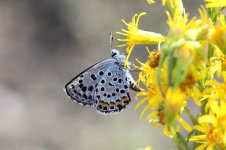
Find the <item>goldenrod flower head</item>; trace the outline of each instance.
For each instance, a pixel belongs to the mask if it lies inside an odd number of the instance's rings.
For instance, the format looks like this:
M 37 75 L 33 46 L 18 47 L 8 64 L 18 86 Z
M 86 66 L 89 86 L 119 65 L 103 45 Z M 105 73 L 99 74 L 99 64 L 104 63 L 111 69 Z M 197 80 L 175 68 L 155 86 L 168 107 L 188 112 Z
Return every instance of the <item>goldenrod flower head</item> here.
M 162 106 L 163 103 L 167 103 L 166 102 L 162 100 L 164 99 L 161 94 L 157 86 L 158 85 L 153 85 L 149 87 L 147 91 L 142 91 L 137 94 L 137 97 L 144 96 L 137 104 L 135 108 L 135 110 L 136 110 L 142 105 L 147 102 L 147 103 L 142 111 L 140 115 L 140 119 L 142 119 L 144 115 L 148 110 L 151 111 L 147 116 L 146 119 L 149 122 L 154 126 L 164 125 L 163 133 L 172 138 L 172 133 L 168 130 L 168 126 L 169 126 L 171 122 L 166 122 L 165 118 L 166 119 L 178 121 L 186 130 L 190 132 L 192 129 L 190 125 L 184 120 L 180 117 L 181 113 L 183 109 L 186 104 L 186 102 L 182 102 L 186 100 L 185 95 L 181 96 L 181 93 L 178 98 L 178 92 L 176 92 L 172 95 L 168 94 L 171 93 L 169 89 L 169 93 L 166 95 L 168 99 L 168 103 L 170 107 L 169 107 L 165 109 L 170 109 L 170 112 L 169 110 L 165 111 Z M 180 127 L 178 126 L 177 126 L 175 131 L 179 132 Z M 176 111 L 177 112 L 172 111 L 172 109 Z M 173 105 L 171 105 L 172 103 L 173 101 Z M 172 112 L 174 113 L 172 116 Z M 173 100 L 172 102 L 170 101 Z M 173 118 L 168 118 L 171 117 Z
M 219 56 L 220 62 L 221 60 L 222 70 L 225 71 L 226 71 L 226 56 L 222 54 L 222 55 Z
M 211 79 L 215 79 L 214 78 L 216 74 L 219 79 L 221 77 L 226 80 L 225 76 L 226 68 L 226 57 L 219 48 L 215 45 L 213 45 L 214 51 L 215 51 L 215 55 L 210 58 L 209 74 Z
M 210 61 L 209 74 L 211 79 L 214 79 L 215 77 L 216 74 L 218 78 L 219 76 L 220 78 L 221 72 L 222 65 L 221 67 L 222 64 L 219 57 L 215 56 L 213 57 L 211 57 Z
M 174 16 L 181 17 L 184 12 L 184 8 L 183 5 L 182 0 L 162 0 L 162 3 L 164 6 L 167 1 L 167 5 Z
M 206 4 L 206 7 L 210 7 L 208 8 L 213 7 L 226 7 L 226 1 L 224 0 L 205 0 Z
M 136 110 L 143 104 L 146 102 L 147 102 L 147 103 L 143 109 L 140 115 L 140 119 L 142 119 L 144 115 L 147 110 L 156 110 L 160 105 L 162 103 L 163 97 L 162 97 L 158 88 L 157 85 L 151 85 L 153 86 L 148 87 L 147 91 L 143 91 L 139 92 L 136 96 L 136 98 L 141 96 L 144 97 L 140 100 L 139 101 L 136 106 L 135 109 Z M 151 119 L 146 119 L 149 120 Z
M 171 31 L 172 32 L 177 35 L 181 35 L 181 33 L 182 33 L 186 30 L 188 30 L 186 29 L 191 27 L 187 26 L 186 25 L 186 24 L 188 20 L 188 15 L 184 15 L 183 17 L 179 16 L 173 16 L 173 18 L 167 10 L 166 12 L 168 19 L 168 21 L 167 22 L 169 27 Z
M 140 44 L 156 44 L 163 41 L 165 38 L 164 36 L 158 33 L 141 30 L 138 28 L 139 18 L 147 13 L 143 12 L 142 13 L 134 15 L 131 22 L 129 23 L 127 23 L 123 18 L 122 20 L 124 24 L 128 26 L 128 30 L 122 29 L 122 32 L 117 32 L 115 33 L 120 34 L 126 36 L 126 39 L 118 39 L 119 41 L 124 42 L 126 43 L 119 45 L 117 47 L 128 46 L 126 50 L 128 53 L 127 58 L 127 62 L 133 49 L 135 45 Z
M 135 110 L 143 106 L 140 115 L 141 120 L 147 113 L 146 120 L 154 126 L 163 126 L 163 133 L 168 136 L 173 138 L 179 150 L 180 149 L 190 149 L 190 142 L 185 139 L 183 134 L 179 133 L 182 126 L 188 133 L 188 140 L 195 142 L 194 146 L 195 150 L 208 149 L 206 150 L 219 149 L 226 150 L 226 18 L 222 11 L 226 6 L 226 0 L 205 0 L 207 8 L 201 6 L 198 10 L 201 17 L 195 17 L 189 18 L 189 14 L 185 12 L 182 0 L 162 0 L 163 5 L 167 5 L 170 9 L 166 13 L 168 20 L 169 31 L 166 37 L 158 33 L 146 31 L 138 29 L 139 18 L 147 13 L 135 14 L 130 22 L 122 21 L 128 28 L 116 33 L 126 36 L 118 41 L 124 42 L 119 46 L 127 46 L 126 50 L 128 53 L 127 62 L 135 45 L 140 44 L 159 44 L 158 50 L 150 51 L 148 49 L 149 57 L 143 62 L 136 59 L 139 65 L 134 67 L 140 70 L 138 79 L 136 83 L 143 90 L 137 93 L 136 98 L 139 97 Z M 193 100 L 200 110 L 196 118 L 193 113 L 187 104 L 189 100 Z M 153 4 L 155 0 L 146 0 L 149 4 Z M 189 122 L 184 117 L 185 113 L 190 118 Z
M 205 149 L 203 148 L 211 149 L 218 148 L 222 149 L 226 149 L 226 102 L 224 101 L 220 101 L 219 103 L 217 102 L 213 102 L 211 105 L 210 109 L 210 113 L 206 115 L 200 116 L 198 119 L 199 124 L 194 126 L 194 129 L 198 130 L 200 133 L 200 135 L 193 136 L 189 139 L 198 143 L 203 143 L 198 147 L 195 149 Z
M 203 38 L 207 35 L 208 31 L 209 21 L 208 16 L 206 11 L 202 6 L 199 10 L 200 15 L 200 19 L 198 19 L 195 17 L 193 17 L 189 22 L 188 19 L 189 14 L 184 14 L 181 16 L 175 16 L 171 17 L 169 12 L 166 12 L 166 13 L 168 17 L 168 23 L 170 30 L 170 34 L 173 34 L 174 37 L 178 37 L 175 39 L 178 40 L 178 38 L 185 38 L 185 40 L 189 40 L 193 41 L 202 39 Z
M 141 65 L 139 66 L 134 66 L 140 70 L 138 82 L 137 80 L 139 87 L 141 82 L 145 87 L 147 89 L 137 93 L 136 97 L 140 97 L 140 96 L 144 97 L 137 103 L 135 110 L 137 110 L 140 106 L 146 102 L 147 102 L 140 115 L 141 120 L 142 119 L 146 111 L 149 110 L 155 111 L 161 104 L 163 100 L 163 98 L 161 94 L 157 85 L 156 77 L 157 75 L 157 71 L 158 67 L 157 67 L 159 59 L 160 59 L 161 52 L 158 50 L 149 52 L 151 51 L 148 50 L 149 55 L 149 59 L 144 63 L 143 63 L 138 60 L 136 61 Z M 166 76 L 162 76 L 162 80 L 164 84 L 165 83 Z M 152 119 L 153 115 L 152 113 L 152 115 L 148 115 L 147 120 L 150 120 L 150 116 Z M 160 120 L 155 117 L 154 122 L 155 124 L 157 119 L 158 120 Z M 163 72 L 165 71 L 164 68 L 165 68 L 164 66 L 162 70 Z M 164 85 L 164 89 L 166 89 L 166 86 Z
M 226 43 L 225 45 L 226 41 L 226 22 L 225 17 L 226 16 L 222 15 L 218 18 L 218 22 L 220 22 L 216 25 L 215 25 L 214 29 L 213 27 L 211 31 L 210 29 L 209 35 L 209 39 L 212 41 L 220 48 L 222 52 L 226 55 Z
M 157 68 L 158 66 L 161 55 L 161 51 L 160 50 L 156 50 L 156 51 L 149 52 L 149 58 L 147 62 L 151 68 Z
M 223 100 L 219 102 L 219 105 L 216 101 L 211 104 L 210 109 L 211 113 L 216 116 L 216 121 L 218 124 L 218 126 L 226 131 L 226 101 L 223 101 Z
M 170 123 L 172 122 L 176 119 L 176 115 L 179 113 L 181 113 L 186 105 L 186 99 L 187 99 L 185 94 L 178 88 L 174 89 L 173 88 L 169 88 L 167 91 L 164 103 L 164 112 L 167 122 Z
M 202 133 L 201 135 L 193 136 L 190 139 L 190 141 L 194 141 L 198 143 L 200 143 L 202 144 L 195 149 L 196 150 L 201 150 L 206 148 L 210 150 L 211 150 L 217 147 L 223 147 L 223 149 L 221 150 L 225 149 L 225 142 L 223 140 L 225 139 L 224 135 L 225 133 L 220 130 L 214 125 L 210 125 L 206 123 L 201 123 L 198 125 L 194 126 L 194 130 L 195 129 Z
M 188 72 L 185 77 L 185 79 L 180 83 L 181 84 L 177 87 L 181 89 L 188 99 L 189 97 L 193 99 L 195 103 L 199 106 L 201 105 L 200 100 L 202 94 L 197 83 L 200 80 L 202 80 L 206 78 L 206 73 L 202 70 L 203 68 L 199 66 L 196 66 L 192 64 L 189 68 Z
M 157 68 L 153 68 L 150 66 L 148 61 L 144 63 L 140 62 L 137 58 L 137 62 L 140 63 L 140 66 L 135 66 L 136 68 L 140 70 L 139 75 L 138 82 L 137 80 L 138 86 L 139 86 L 141 82 L 147 87 L 149 87 L 154 83 L 156 76 Z
M 136 58 L 137 62 L 141 65 L 138 66 L 134 65 L 135 67 L 136 68 L 140 70 L 139 75 L 138 82 L 137 80 L 138 85 L 142 82 L 147 88 L 151 86 L 157 82 L 156 79 L 158 67 L 158 65 L 161 55 L 161 51 L 159 50 L 155 50 L 150 52 L 147 48 L 149 55 L 148 60 L 144 63 L 143 63 L 137 59 Z M 163 82 L 166 78 L 166 75 L 162 77 Z M 165 72 L 165 65 L 162 69 L 162 72 Z
M 168 22 L 170 29 L 169 35 L 162 45 L 162 56 L 166 56 L 164 57 L 160 60 L 160 64 L 162 64 L 168 57 L 168 66 L 167 71 L 168 78 L 167 80 L 168 86 L 178 87 L 182 81 L 186 78 L 187 73 L 191 65 L 196 61 L 198 62 L 202 60 L 201 58 L 205 56 L 205 52 L 202 47 L 202 43 L 198 41 L 202 39 L 207 36 L 208 26 L 208 19 L 206 19 L 206 14 L 205 10 L 200 9 L 200 13 L 201 19 L 198 19 L 194 18 L 189 21 L 188 20 L 188 15 L 185 15 L 181 17 L 174 16 L 173 19 L 170 15 L 168 11 L 167 13 L 168 17 Z M 161 90 L 161 84 L 158 84 Z M 163 66 L 159 66 L 160 68 Z
M 167 123 L 165 120 L 166 115 L 164 114 L 164 110 L 160 108 L 161 109 L 157 109 L 157 110 L 152 112 L 148 115 L 147 120 L 149 120 L 150 123 L 154 126 L 158 126 L 163 125 L 163 133 L 167 136 L 171 138 L 173 138 L 173 134 L 172 133 L 169 129 L 172 124 Z M 181 115 L 177 115 L 175 119 L 177 119 L 175 120 L 179 122 L 177 123 L 181 123 L 179 124 L 178 124 L 174 127 L 176 132 L 179 132 L 181 128 L 181 126 L 180 125 L 184 128 L 189 132 L 193 131 L 192 130 L 192 127 L 183 119 L 179 116 Z
M 196 81 L 192 73 L 188 73 L 185 80 L 180 84 L 180 89 L 185 92 L 186 90 L 191 89 L 193 89 L 191 88 L 195 85 Z
M 207 80 L 205 83 L 206 88 L 205 89 L 203 92 L 202 99 L 208 99 L 207 104 L 205 106 L 205 111 L 208 112 L 210 108 L 213 103 L 213 102 L 221 100 L 219 101 L 226 101 L 226 82 L 224 81 L 220 82 L 215 80 Z
M 156 126 L 164 125 L 165 126 L 166 124 L 165 119 L 164 112 L 162 108 L 158 108 L 160 109 L 155 109 L 157 110 L 150 112 L 152 113 L 149 113 L 146 119 L 150 124 L 151 122 L 151 125 Z

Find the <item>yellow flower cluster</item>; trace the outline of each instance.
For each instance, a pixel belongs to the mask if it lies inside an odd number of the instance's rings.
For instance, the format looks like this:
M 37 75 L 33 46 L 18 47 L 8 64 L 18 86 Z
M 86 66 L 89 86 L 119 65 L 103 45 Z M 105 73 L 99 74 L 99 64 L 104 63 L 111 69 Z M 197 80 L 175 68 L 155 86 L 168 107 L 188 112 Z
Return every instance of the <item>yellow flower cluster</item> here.
M 194 125 L 194 129 L 200 132 L 198 133 L 200 134 L 192 136 L 190 139 L 190 141 L 195 141 L 198 143 L 202 143 L 195 149 L 200 150 L 206 148 L 211 150 L 215 148 L 216 148 L 224 150 L 226 149 L 226 109 L 226 101 L 222 101 L 218 102 L 216 101 L 212 101 L 208 114 L 205 114 L 199 117 L 198 120 L 198 124 L 196 125 Z
M 135 67 L 140 70 L 137 84 L 142 90 L 138 92 L 136 98 L 139 100 L 135 109 L 136 110 L 144 106 L 140 115 L 141 120 L 146 115 L 145 119 L 154 126 L 163 126 L 163 133 L 172 138 L 177 146 L 181 150 L 189 150 L 192 146 L 196 150 L 209 149 L 207 150 L 218 149 L 226 150 L 226 16 L 222 13 L 226 5 L 226 0 L 205 0 L 206 7 L 202 6 L 198 9 L 200 17 L 193 17 L 189 20 L 189 14 L 185 12 L 182 0 L 162 0 L 162 5 L 167 5 L 169 9 L 166 13 L 169 30 L 167 36 L 163 34 L 139 29 L 138 24 L 141 16 L 145 15 L 145 12 L 134 15 L 131 22 L 122 21 L 128 27 L 117 34 L 125 36 L 125 38 L 117 39 L 122 43 L 117 47 L 127 46 L 126 50 L 128 53 L 127 62 L 135 46 L 139 44 L 148 45 L 154 45 L 158 46 L 157 50 L 147 50 L 149 57 L 144 63 L 137 59 Z M 181 135 L 181 126 L 187 133 L 187 135 Z M 198 107 L 196 111 L 200 110 L 198 113 L 194 114 L 194 107 Z M 154 4 L 154 0 L 146 0 L 150 4 Z M 192 108 L 187 104 L 194 102 L 194 106 Z M 190 120 L 184 118 L 186 113 Z

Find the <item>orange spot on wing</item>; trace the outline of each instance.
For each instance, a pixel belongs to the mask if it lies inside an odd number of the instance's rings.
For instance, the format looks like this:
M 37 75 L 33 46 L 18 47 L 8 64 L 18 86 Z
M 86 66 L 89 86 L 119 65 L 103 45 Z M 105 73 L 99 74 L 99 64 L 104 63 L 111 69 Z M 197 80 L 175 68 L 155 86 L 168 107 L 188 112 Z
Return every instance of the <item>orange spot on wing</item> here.
M 117 100 L 116 103 L 116 105 L 122 105 L 122 100 Z
M 129 103 L 130 100 L 129 97 L 126 96 L 122 97 L 122 99 L 123 103 L 127 103 L 125 104 Z

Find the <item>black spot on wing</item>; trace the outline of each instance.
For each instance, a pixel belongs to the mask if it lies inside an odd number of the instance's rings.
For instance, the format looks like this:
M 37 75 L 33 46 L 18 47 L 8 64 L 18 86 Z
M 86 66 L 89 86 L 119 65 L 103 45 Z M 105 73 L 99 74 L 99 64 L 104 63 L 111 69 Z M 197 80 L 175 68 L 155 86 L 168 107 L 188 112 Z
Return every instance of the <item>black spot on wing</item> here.
M 95 75 L 96 74 L 91 74 L 91 78 L 94 80 L 96 80 L 97 79 Z
M 81 104 L 86 105 L 92 105 L 93 103 L 93 98 L 92 94 L 89 93 L 94 91 L 92 90 L 95 90 L 95 85 L 85 86 L 86 82 L 83 78 L 84 78 L 84 73 L 89 71 L 89 70 L 97 65 L 99 65 L 96 67 L 100 67 L 102 66 L 101 63 L 103 63 L 103 67 L 108 68 L 110 62 L 111 64 L 112 60 L 113 59 L 108 59 L 101 61 L 89 67 L 77 75 L 73 78 L 67 83 L 65 84 L 64 89 L 65 93 L 73 100 Z M 90 77 L 92 76 L 92 79 L 95 80 L 96 80 L 96 76 L 94 74 L 94 76 L 90 75 Z M 101 71 L 97 73 L 104 74 L 104 70 L 99 70 Z

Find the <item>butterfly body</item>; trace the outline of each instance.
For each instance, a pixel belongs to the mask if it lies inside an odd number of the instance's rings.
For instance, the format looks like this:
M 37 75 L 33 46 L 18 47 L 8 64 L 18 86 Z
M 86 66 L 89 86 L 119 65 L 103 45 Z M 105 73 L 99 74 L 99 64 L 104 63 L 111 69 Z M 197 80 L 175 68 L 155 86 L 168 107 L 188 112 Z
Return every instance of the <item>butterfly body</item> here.
M 126 58 L 125 55 L 119 53 L 119 51 L 113 48 L 112 53 L 112 58 L 107 59 L 100 62 L 90 67 L 76 76 L 65 85 L 65 92 L 72 100 L 77 102 L 83 105 L 94 106 L 98 112 L 105 113 L 112 113 L 119 112 L 125 108 L 129 104 L 131 100 L 128 92 L 130 87 L 133 87 L 133 89 L 138 90 L 134 85 L 134 81 L 129 71 L 129 68 L 124 66 Z

